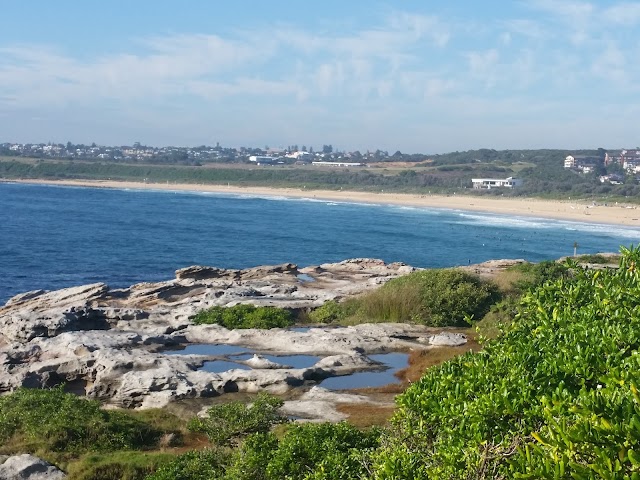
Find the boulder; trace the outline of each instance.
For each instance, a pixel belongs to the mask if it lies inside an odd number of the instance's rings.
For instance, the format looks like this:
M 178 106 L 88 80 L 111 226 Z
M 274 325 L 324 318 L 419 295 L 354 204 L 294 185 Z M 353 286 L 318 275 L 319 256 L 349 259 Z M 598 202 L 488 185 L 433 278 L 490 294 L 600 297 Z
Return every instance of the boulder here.
M 19 480 L 23 479 L 28 480 L 58 480 L 67 478 L 67 475 L 59 469 L 51 464 L 37 457 L 27 454 L 9 456 L 0 466 L 0 480 Z
M 249 366 L 256 369 L 292 369 L 293 367 L 276 363 L 258 354 L 254 354 L 253 357 L 243 363 Z
M 430 336 L 428 340 L 428 344 L 435 346 L 447 346 L 452 347 L 459 346 L 463 345 L 467 343 L 467 339 L 466 335 L 459 333 L 446 332 L 442 332 L 435 335 Z

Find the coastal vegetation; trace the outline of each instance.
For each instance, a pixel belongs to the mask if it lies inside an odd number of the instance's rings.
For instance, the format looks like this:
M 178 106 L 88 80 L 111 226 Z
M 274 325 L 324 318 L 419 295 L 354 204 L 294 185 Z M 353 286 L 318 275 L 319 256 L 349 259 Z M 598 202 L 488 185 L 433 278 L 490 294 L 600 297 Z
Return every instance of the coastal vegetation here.
M 311 321 L 324 323 L 399 322 L 409 322 L 433 326 L 469 326 L 473 318 L 481 319 L 500 298 L 500 292 L 492 282 L 482 280 L 478 276 L 455 269 L 433 269 L 416 272 L 390 281 L 380 288 L 341 303 L 329 302 L 308 314 Z
M 285 309 L 274 307 L 258 307 L 247 304 L 240 304 L 230 307 L 225 307 L 215 306 L 197 313 L 192 321 L 197 324 L 217 324 L 229 329 L 242 329 L 257 328 L 261 329 L 280 328 L 286 328 L 294 324 L 294 318 L 291 312 Z
M 563 159 L 570 154 L 603 160 L 605 150 L 502 150 L 481 149 L 436 155 L 374 155 L 366 160 L 370 168 L 358 167 L 342 168 L 324 167 L 307 164 L 283 164 L 260 166 L 248 162 L 246 155 L 230 160 L 201 163 L 194 161 L 166 161 L 165 157 L 147 157 L 143 160 L 90 158 L 33 158 L 10 156 L 0 157 L 0 179 L 44 179 L 115 180 L 157 183 L 227 184 L 238 186 L 290 187 L 307 189 L 350 190 L 419 193 L 451 193 L 473 195 L 590 199 L 605 202 L 620 200 L 635 202 L 640 194 L 640 186 L 633 175 L 626 175 L 618 163 L 609 165 L 599 164 L 598 168 L 587 174 L 564 169 Z M 524 185 L 515 189 L 472 190 L 471 178 L 503 178 L 515 175 L 524 180 Z M 625 178 L 621 184 L 602 183 L 598 177 L 605 174 L 615 174 Z
M 477 354 L 466 354 L 431 370 L 397 399 L 399 409 L 394 420 L 395 432 L 376 456 L 374 470 L 378 478 L 636 478 L 640 473 L 638 450 L 640 446 L 640 399 L 638 392 L 640 329 L 640 249 L 625 250 L 617 270 L 586 270 L 571 264 L 573 277 L 549 283 L 523 296 L 511 327 Z
M 421 271 L 387 283 L 381 298 L 401 297 L 400 307 L 388 308 L 382 300 L 375 310 L 419 321 L 451 312 L 454 325 L 510 299 L 510 306 L 494 340 L 484 340 L 481 351 L 466 353 L 433 367 L 396 398 L 397 409 L 389 426 L 359 429 L 349 423 L 325 424 L 294 424 L 278 412 L 281 400 L 262 393 L 250 403 L 231 402 L 210 407 L 205 416 L 187 421 L 156 411 L 140 413 L 101 409 L 98 402 L 78 398 L 58 388 L 50 390 L 21 389 L 0 399 L 0 454 L 29 451 L 61 466 L 75 478 L 198 479 L 360 479 L 577 478 L 634 479 L 640 474 L 640 247 L 623 249 L 617 268 L 585 268 L 571 258 L 563 263 L 520 264 L 506 270 L 492 284 L 468 274 L 457 276 L 450 270 Z M 448 295 L 461 295 L 454 304 L 427 298 L 442 281 L 453 285 Z M 340 302 L 319 310 L 328 319 L 344 311 Z M 577 258 L 583 263 L 598 264 L 611 258 Z M 416 310 L 404 307 L 415 301 L 422 307 Z

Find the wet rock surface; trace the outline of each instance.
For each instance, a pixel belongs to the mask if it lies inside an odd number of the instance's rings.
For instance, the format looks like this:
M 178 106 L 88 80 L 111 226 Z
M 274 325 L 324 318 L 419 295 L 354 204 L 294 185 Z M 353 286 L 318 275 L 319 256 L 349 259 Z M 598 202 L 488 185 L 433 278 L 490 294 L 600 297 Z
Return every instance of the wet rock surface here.
M 175 400 L 215 396 L 230 392 L 284 392 L 303 385 L 312 385 L 328 377 L 379 367 L 367 354 L 425 348 L 430 345 L 437 331 L 420 326 L 399 324 L 366 324 L 343 328 L 313 327 L 305 331 L 281 329 L 263 330 L 228 330 L 218 325 L 194 325 L 189 319 L 199 311 L 212 306 L 230 306 L 240 303 L 296 309 L 317 307 L 327 301 L 361 293 L 416 269 L 400 263 L 387 264 L 376 259 L 354 259 L 304 268 L 291 264 L 235 270 L 206 267 L 190 267 L 176 271 L 176 279 L 164 282 L 136 284 L 126 289 L 112 289 L 101 283 L 49 292 L 35 291 L 13 297 L 0 311 L 0 392 L 7 392 L 21 386 L 44 387 L 65 383 L 75 391 L 120 406 L 139 408 L 161 407 Z M 217 373 L 201 369 L 204 363 L 221 359 L 210 355 L 169 355 L 165 350 L 191 344 L 224 344 L 247 348 L 263 353 L 316 355 L 322 357 L 314 366 L 294 369 L 258 356 L 243 362 L 252 369 L 233 368 Z

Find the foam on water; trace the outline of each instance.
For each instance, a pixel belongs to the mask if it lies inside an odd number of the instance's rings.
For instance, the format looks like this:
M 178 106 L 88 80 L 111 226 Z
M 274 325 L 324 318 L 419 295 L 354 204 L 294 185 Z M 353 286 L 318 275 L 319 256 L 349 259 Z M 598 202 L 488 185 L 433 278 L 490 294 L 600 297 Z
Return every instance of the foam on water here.
M 640 228 L 573 222 L 409 206 L 342 202 L 313 198 L 311 192 L 304 198 L 245 195 L 229 192 L 207 192 L 117 189 L 0 183 L 0 303 L 21 292 L 37 289 L 55 289 L 101 281 L 113 288 L 127 287 L 138 282 L 167 280 L 174 277 L 174 270 L 191 265 L 207 265 L 225 268 L 242 268 L 283 263 L 295 263 L 301 266 L 316 265 L 358 257 L 379 258 L 388 262 L 402 262 L 418 267 L 447 267 L 501 258 L 524 258 L 533 262 L 572 254 L 574 241 L 580 245 L 579 253 L 614 252 L 621 246 L 640 242 Z

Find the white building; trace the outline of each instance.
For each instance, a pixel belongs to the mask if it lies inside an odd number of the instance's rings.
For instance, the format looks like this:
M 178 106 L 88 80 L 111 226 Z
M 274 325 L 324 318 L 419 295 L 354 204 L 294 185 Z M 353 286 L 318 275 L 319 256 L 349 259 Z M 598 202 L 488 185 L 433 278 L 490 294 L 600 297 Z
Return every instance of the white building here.
M 344 162 L 337 162 L 319 161 L 315 161 L 311 163 L 313 164 L 312 165 L 322 166 L 345 167 L 362 167 L 366 165 L 362 163 Z
M 297 160 L 304 161 L 310 161 L 313 157 L 314 156 L 310 153 L 305 151 L 297 151 L 285 155 L 285 157 L 290 158 Z
M 571 156 L 573 155 L 569 155 L 565 158 L 564 163 L 564 168 L 567 169 L 571 169 L 576 167 L 576 162 L 575 157 Z
M 473 188 L 476 189 L 509 188 L 515 188 L 521 186 L 524 182 L 520 179 L 516 179 L 512 177 L 509 177 L 505 179 L 494 179 L 486 178 L 472 179 Z
M 277 158 L 269 156 L 259 156 L 253 155 L 249 157 L 249 160 L 258 164 L 271 164 L 280 159 L 278 158 Z

